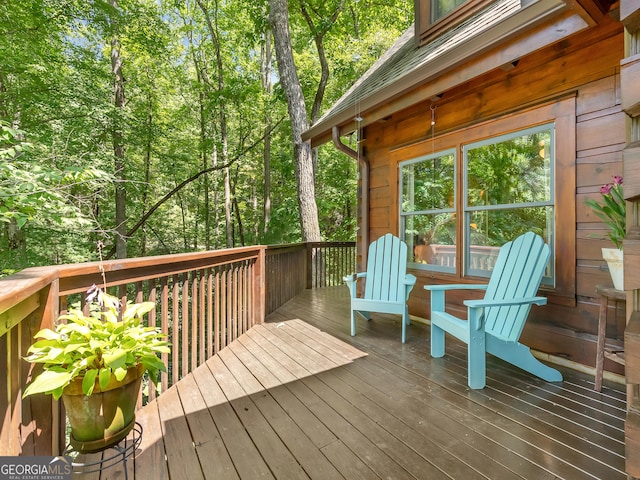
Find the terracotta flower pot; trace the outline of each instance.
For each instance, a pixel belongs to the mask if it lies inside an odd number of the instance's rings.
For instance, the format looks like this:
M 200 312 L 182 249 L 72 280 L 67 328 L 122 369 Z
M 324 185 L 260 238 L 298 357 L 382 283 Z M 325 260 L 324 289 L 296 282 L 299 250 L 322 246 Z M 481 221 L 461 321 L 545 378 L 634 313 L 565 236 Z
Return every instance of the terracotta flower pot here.
M 75 451 L 82 453 L 91 453 L 103 450 L 117 443 L 125 437 L 133 427 L 135 423 L 135 409 L 141 385 L 142 376 L 145 370 L 143 364 L 129 368 L 124 379 L 119 382 L 113 376 L 105 389 L 101 389 L 97 381 L 92 394 L 88 396 L 82 392 L 82 377 L 77 378 L 65 388 L 62 396 L 71 428 L 70 442 Z

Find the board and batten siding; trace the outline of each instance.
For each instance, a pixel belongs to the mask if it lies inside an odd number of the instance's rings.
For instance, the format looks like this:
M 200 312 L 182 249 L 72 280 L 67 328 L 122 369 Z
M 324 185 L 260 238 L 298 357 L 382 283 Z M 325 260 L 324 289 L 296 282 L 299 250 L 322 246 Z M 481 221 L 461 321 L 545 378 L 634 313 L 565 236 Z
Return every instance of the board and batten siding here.
M 575 265 L 563 264 L 560 268 L 575 269 L 571 295 L 554 300 L 550 291 L 548 306 L 533 309 L 521 340 L 534 349 L 588 365 L 594 366 L 599 299 L 595 296 L 595 285 L 611 282 L 599 249 L 611 246 L 611 241 L 594 238 L 593 234 L 604 236 L 607 231 L 584 203 L 587 198 L 598 198 L 600 185 L 611 181 L 611 176 L 622 173 L 622 151 L 625 145 L 625 113 L 621 110 L 619 73 L 624 51 L 622 24 L 607 17 L 600 24 L 546 48 L 522 57 L 515 66 L 492 71 L 447 91 L 436 101 L 427 100 L 394 113 L 383 120 L 367 126 L 364 132 L 364 153 L 370 162 L 369 219 L 371 241 L 388 232 L 398 233 L 398 162 L 412 158 L 412 152 L 432 153 L 431 147 L 437 150 L 438 138 L 452 134 L 459 135 L 471 130 L 493 136 L 492 123 L 531 111 L 563 105 L 570 99 L 576 110 L 571 115 L 571 130 L 575 135 L 575 152 L 569 152 L 561 161 L 575 162 L 573 167 L 575 178 L 565 184 L 560 180 L 556 185 L 557 195 L 573 195 L 575 199 L 574 221 L 556 221 L 556 227 L 571 238 L 575 252 Z M 410 297 L 410 314 L 428 318 L 429 298 L 422 285 L 439 281 L 438 276 L 424 271 L 413 271 L 419 283 Z M 624 335 L 625 317 L 623 305 L 615 309 L 612 304 L 609 313 L 608 338 L 621 341 Z M 451 311 L 464 312 L 459 297 L 452 295 Z M 436 106 L 435 138 L 431 136 L 431 104 Z M 622 374 L 620 367 L 607 361 L 604 368 Z M 526 42 L 526 36 L 515 41 Z

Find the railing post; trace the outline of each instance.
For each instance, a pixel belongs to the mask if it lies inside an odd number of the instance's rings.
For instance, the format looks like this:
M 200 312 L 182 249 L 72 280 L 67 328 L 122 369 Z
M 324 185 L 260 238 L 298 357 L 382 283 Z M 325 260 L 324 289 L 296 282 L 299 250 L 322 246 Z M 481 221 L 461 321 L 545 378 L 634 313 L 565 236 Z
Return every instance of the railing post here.
M 306 259 L 305 266 L 306 282 L 305 289 L 313 289 L 313 247 L 311 243 L 307 242 L 306 245 Z
M 265 318 L 266 298 L 266 247 L 260 247 L 258 253 L 254 270 L 254 313 L 253 324 L 259 323 L 259 324 L 263 323 Z
M 43 394 L 28 397 L 22 400 L 21 424 L 20 428 L 22 441 L 21 450 L 21 455 L 34 455 L 39 456 L 58 455 L 63 449 L 65 440 L 64 413 L 61 402 L 53 400 L 52 396 Z M 48 287 L 42 289 L 38 295 L 39 307 L 20 324 L 22 328 L 20 352 L 23 357 L 27 350 L 33 341 L 33 336 L 43 328 L 52 328 L 59 314 L 59 283 L 57 279 L 52 281 Z M 40 370 L 39 366 L 22 362 L 21 384 L 25 385 Z

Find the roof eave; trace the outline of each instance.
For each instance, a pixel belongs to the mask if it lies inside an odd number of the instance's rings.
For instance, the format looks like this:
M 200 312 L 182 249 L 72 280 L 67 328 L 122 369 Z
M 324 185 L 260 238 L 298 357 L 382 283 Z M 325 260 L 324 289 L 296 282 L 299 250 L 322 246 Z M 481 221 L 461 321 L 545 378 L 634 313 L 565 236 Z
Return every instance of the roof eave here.
M 526 6 L 515 14 L 442 56 L 420 66 L 358 101 L 359 114 L 363 119 L 360 126 L 365 126 L 390 114 L 389 109 L 381 107 L 396 101 L 415 88 L 428 83 L 450 70 L 462 65 L 470 59 L 514 37 L 560 13 L 567 10 L 567 4 L 561 0 L 539 0 Z M 303 140 L 310 140 L 315 147 L 331 140 L 333 126 L 338 126 L 343 134 L 351 132 L 355 127 L 354 112 L 344 109 L 322 119 L 302 134 Z M 586 28 L 589 24 L 583 20 L 582 25 L 578 25 L 571 31 L 559 32 L 555 35 L 548 35 L 544 40 L 548 45 L 574 33 L 578 29 Z M 401 108 L 405 108 L 426 98 L 416 98 L 408 102 L 403 100 Z M 499 66 L 487 64 L 486 72 Z M 501 64 L 505 64 L 510 60 L 506 59 Z M 540 48 L 546 45 L 536 45 Z

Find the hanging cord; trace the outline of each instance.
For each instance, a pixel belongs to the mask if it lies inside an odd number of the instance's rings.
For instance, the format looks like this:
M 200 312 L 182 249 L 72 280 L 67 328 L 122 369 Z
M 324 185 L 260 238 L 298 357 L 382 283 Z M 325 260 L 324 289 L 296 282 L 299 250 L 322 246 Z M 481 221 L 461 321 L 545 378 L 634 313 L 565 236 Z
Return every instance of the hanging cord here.
M 356 145 L 357 159 L 359 162 L 360 158 L 360 153 L 361 131 L 361 123 L 363 119 L 359 114 L 354 118 L 354 119 L 356 123 Z
M 435 133 L 436 118 L 435 116 L 436 106 L 437 105 L 433 104 L 430 106 L 431 114 L 431 124 L 430 122 L 431 128 L 432 152 L 433 154 L 435 151 L 435 147 L 434 143 Z

